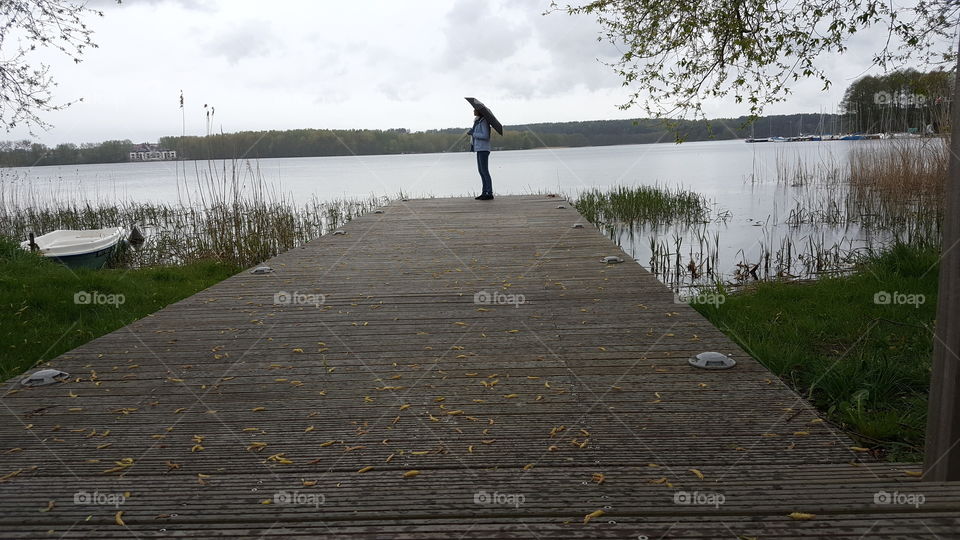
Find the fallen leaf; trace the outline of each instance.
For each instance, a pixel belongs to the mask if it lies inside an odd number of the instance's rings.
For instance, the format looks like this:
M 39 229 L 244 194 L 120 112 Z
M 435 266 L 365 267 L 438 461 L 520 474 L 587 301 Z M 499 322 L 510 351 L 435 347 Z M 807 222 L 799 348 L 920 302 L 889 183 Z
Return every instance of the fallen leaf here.
M 808 520 L 812 519 L 816 516 L 815 514 L 799 512 L 792 512 L 787 516 L 795 520 Z
M 606 513 L 602 510 L 597 510 L 595 511 L 585 515 L 584 518 L 583 523 L 586 524 L 590 522 L 593 518 L 599 517 L 605 514 Z

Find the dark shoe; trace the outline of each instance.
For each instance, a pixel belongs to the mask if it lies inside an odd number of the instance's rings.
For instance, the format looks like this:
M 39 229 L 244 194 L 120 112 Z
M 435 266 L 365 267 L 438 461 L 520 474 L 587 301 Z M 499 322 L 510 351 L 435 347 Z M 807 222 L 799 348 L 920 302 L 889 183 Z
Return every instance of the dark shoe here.
M 491 194 L 484 194 L 477 198 L 477 200 L 493 200 L 494 198 L 495 197 Z
M 485 200 L 483 199 L 484 195 L 480 195 L 480 196 L 475 197 L 475 200 Z

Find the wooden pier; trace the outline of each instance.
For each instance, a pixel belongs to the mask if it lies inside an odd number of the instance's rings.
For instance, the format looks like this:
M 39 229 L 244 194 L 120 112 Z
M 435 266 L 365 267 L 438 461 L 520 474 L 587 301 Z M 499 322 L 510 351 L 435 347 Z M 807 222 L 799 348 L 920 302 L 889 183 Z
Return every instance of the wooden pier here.
M 347 224 L 343 234 L 329 235 L 265 262 L 275 273 L 239 275 L 50 361 L 49 366 L 71 373 L 69 383 L 21 390 L 17 379 L 6 382 L 0 409 L 0 538 L 388 538 L 960 538 L 960 485 L 920 482 L 917 465 L 874 462 L 785 385 L 628 257 L 558 197 L 524 196 L 480 202 L 465 198 L 399 201 Z M 701 370 L 688 365 L 690 355 L 713 350 L 732 355 L 739 364 L 726 371 Z M 624 257 L 624 264 L 601 264 L 608 254 Z

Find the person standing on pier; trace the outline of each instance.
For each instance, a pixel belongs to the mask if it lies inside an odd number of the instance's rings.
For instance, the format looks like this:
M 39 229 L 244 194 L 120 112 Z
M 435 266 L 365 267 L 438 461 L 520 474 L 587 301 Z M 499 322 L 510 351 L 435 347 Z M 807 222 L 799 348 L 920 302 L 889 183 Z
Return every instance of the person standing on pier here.
M 476 197 L 476 200 L 492 200 L 494 197 L 492 191 L 492 179 L 489 170 L 489 158 L 491 147 L 490 141 L 491 135 L 491 130 L 489 121 L 482 115 L 479 109 L 474 110 L 475 117 L 472 129 L 468 133 L 472 138 L 471 151 L 476 152 L 477 158 L 478 169 L 482 182 L 482 191 L 480 196 Z

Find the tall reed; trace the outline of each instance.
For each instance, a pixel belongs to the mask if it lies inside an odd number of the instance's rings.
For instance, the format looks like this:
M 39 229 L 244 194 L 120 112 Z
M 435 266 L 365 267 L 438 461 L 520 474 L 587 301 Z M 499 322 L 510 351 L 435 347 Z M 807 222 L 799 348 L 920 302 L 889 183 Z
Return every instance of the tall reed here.
M 171 203 L 140 203 L 129 201 L 97 201 L 86 199 L 78 201 L 63 189 L 40 192 L 34 186 L 7 176 L 0 176 L 0 235 L 23 240 L 32 232 L 38 235 L 57 229 L 91 229 L 118 226 L 138 226 L 146 238 L 144 245 L 135 249 L 123 249 L 113 263 L 122 266 L 144 266 L 185 263 L 200 260 L 216 260 L 244 267 L 253 265 L 340 227 L 346 222 L 386 202 L 387 198 L 371 196 L 365 199 L 299 200 L 279 194 L 266 183 L 255 164 L 247 161 L 228 160 L 220 162 L 208 161 L 203 168 L 197 166 L 194 187 L 183 186 L 179 201 Z

